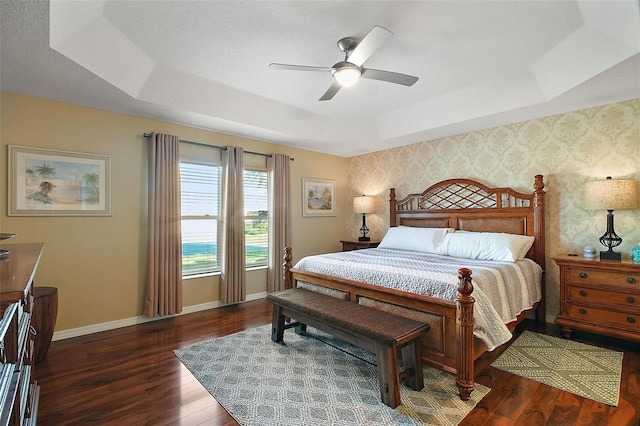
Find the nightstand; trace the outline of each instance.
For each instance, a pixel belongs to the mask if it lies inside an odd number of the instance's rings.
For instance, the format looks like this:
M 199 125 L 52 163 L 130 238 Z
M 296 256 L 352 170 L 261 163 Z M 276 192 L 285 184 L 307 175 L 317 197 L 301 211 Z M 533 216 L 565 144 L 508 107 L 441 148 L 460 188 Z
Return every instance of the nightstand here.
M 582 330 L 640 342 L 640 264 L 634 264 L 628 261 L 604 261 L 576 256 L 560 255 L 552 258 L 560 268 L 560 311 L 555 321 L 561 328 L 565 337 L 570 338 L 574 329 Z
M 363 249 L 371 248 L 375 248 L 379 245 L 380 241 L 369 241 L 347 240 L 341 240 L 342 246 L 342 251 L 349 251 Z

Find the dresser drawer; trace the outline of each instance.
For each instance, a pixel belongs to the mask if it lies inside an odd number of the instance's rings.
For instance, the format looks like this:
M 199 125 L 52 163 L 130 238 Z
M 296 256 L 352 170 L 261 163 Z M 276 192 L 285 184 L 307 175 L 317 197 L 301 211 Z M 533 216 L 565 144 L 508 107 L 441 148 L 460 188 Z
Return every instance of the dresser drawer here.
M 617 312 L 606 309 L 590 307 L 589 306 L 574 304 L 568 304 L 568 311 L 569 317 L 579 320 L 593 323 L 606 324 L 612 325 L 618 327 L 634 330 L 640 332 L 640 314 L 636 313 Z
M 615 307 L 621 307 L 636 310 L 640 313 L 640 294 L 638 294 L 627 292 L 620 292 L 583 287 L 569 286 L 568 291 L 568 300 L 579 303 L 595 303 Z
M 568 284 L 581 284 L 604 285 L 609 285 L 621 287 L 625 289 L 640 289 L 640 273 L 617 271 L 600 270 L 596 269 L 573 267 L 567 267 L 567 276 Z

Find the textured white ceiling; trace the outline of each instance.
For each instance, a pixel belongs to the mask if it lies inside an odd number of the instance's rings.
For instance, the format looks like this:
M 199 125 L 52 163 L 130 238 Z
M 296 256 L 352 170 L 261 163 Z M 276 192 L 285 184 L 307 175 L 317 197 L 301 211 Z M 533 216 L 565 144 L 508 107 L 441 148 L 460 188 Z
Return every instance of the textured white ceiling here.
M 347 157 L 459 133 L 640 97 L 640 8 L 638 0 L 580 1 L 259 1 L 4 1 L 0 2 L 0 88 L 8 91 L 194 126 Z M 330 101 L 317 101 L 333 81 L 331 74 L 277 70 L 267 67 L 272 62 L 329 67 L 344 58 L 335 42 L 346 36 L 361 38 L 376 24 L 395 34 L 366 61 L 364 66 L 419 76 L 418 81 L 412 88 L 373 80 L 361 80 L 353 88 L 344 88 Z

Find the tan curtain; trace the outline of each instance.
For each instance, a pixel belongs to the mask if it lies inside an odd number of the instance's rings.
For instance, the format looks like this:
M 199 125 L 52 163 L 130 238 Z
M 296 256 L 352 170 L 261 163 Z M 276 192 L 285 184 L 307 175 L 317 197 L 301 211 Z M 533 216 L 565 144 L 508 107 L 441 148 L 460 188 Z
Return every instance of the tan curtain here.
M 269 248 L 268 259 L 267 292 L 279 291 L 284 289 L 283 257 L 285 247 L 291 244 L 291 215 L 290 192 L 290 157 L 286 155 L 274 154 L 267 159 L 269 204 L 268 244 Z
M 222 303 L 234 303 L 244 301 L 246 297 L 246 279 L 244 203 L 243 175 L 244 171 L 243 148 L 228 146 L 222 155 L 223 160 L 222 196 L 223 232 L 222 243 L 221 298 Z
M 148 211 L 148 258 L 146 292 L 144 301 L 143 316 L 154 317 L 177 314 L 182 311 L 182 283 L 180 174 L 179 137 L 170 135 L 152 133 L 149 138 Z

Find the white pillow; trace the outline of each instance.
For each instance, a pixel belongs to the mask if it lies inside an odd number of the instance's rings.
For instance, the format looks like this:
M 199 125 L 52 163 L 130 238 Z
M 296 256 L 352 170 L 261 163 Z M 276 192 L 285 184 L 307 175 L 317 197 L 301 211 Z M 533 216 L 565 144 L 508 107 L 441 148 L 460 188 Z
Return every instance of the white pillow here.
M 436 249 L 436 253 L 455 257 L 513 262 L 524 258 L 534 241 L 534 237 L 521 235 L 502 233 L 464 232 L 448 233 Z
M 453 232 L 454 228 L 425 228 L 415 227 L 400 226 L 389 228 L 383 239 L 378 246 L 378 248 L 389 248 L 418 251 L 422 252 L 435 253 L 436 248 L 448 232 Z

